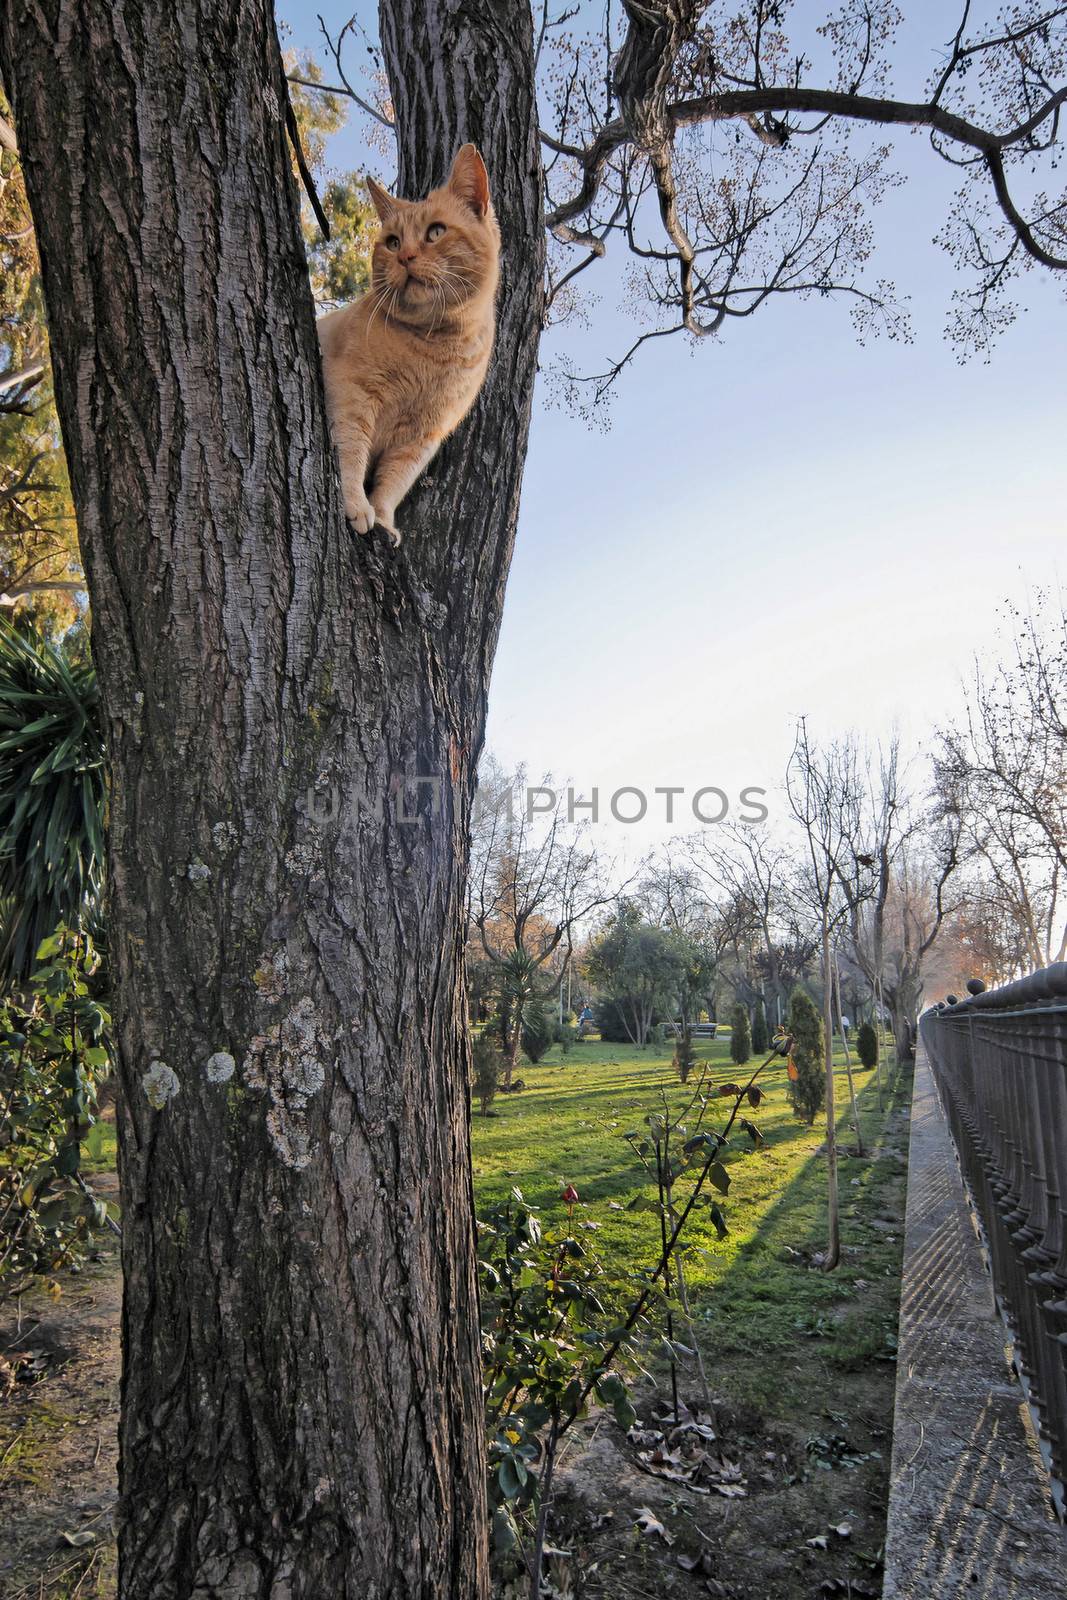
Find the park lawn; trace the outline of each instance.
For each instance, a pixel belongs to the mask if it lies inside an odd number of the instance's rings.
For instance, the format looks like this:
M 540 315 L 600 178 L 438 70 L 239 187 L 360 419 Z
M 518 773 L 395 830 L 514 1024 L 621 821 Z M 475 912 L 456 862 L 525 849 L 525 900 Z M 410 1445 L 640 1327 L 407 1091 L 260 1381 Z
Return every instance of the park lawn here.
M 113 1114 L 102 1117 L 94 1123 L 82 1145 L 82 1170 L 88 1174 L 107 1173 L 115 1170 L 117 1161 L 117 1131 Z
M 810 1415 L 819 1395 L 832 1402 L 838 1373 L 894 1359 L 898 1315 L 906 1149 L 899 1113 L 911 1086 L 900 1073 L 884 1095 L 886 1115 L 879 1115 L 875 1074 L 854 1068 L 866 1158 L 856 1157 L 843 1052 L 838 1050 L 837 1086 L 842 1263 L 834 1273 L 821 1272 L 811 1261 L 826 1245 L 826 1183 L 823 1117 L 808 1128 L 790 1110 L 785 1063 L 776 1061 L 759 1078 L 766 1097 L 750 1117 L 765 1138 L 758 1148 L 736 1125 L 723 1159 L 732 1180 L 727 1198 L 717 1195 L 730 1232 L 720 1241 L 703 1208 L 695 1207 L 687 1238 L 699 1249 L 687 1265 L 691 1302 L 708 1370 L 729 1374 L 729 1392 L 780 1422 Z M 518 1187 L 550 1227 L 565 1220 L 561 1188 L 572 1183 L 581 1195 L 574 1221 L 596 1223 L 594 1247 L 610 1269 L 652 1266 L 658 1257 L 658 1219 L 654 1212 L 614 1209 L 654 1189 L 623 1137 L 664 1106 L 684 1108 L 706 1058 L 710 1085 L 746 1080 L 759 1061 L 740 1069 L 730 1061 L 728 1036 L 698 1047 L 698 1064 L 686 1089 L 672 1070 L 669 1047 L 581 1043 L 563 1057 L 558 1046 L 537 1066 L 521 1063 L 522 1092 L 496 1096 L 491 1117 L 473 1116 L 473 1160 L 477 1208 L 482 1212 Z M 733 1104 L 732 1097 L 710 1104 L 704 1125 L 721 1129 Z
M 702 1206 L 695 1209 L 685 1237 L 697 1250 L 687 1263 L 687 1277 L 705 1356 L 713 1365 L 729 1359 L 734 1394 L 758 1406 L 782 1409 L 781 1360 L 802 1355 L 842 1368 L 891 1357 L 895 1342 L 903 1220 L 903 1192 L 900 1132 L 886 1140 L 886 1117 L 879 1114 L 876 1076 L 853 1065 L 867 1160 L 846 1155 L 854 1146 L 843 1051 L 836 1050 L 842 1264 L 832 1275 L 811 1269 L 810 1262 L 826 1243 L 826 1187 L 822 1116 L 809 1128 L 791 1113 L 784 1063 L 776 1061 L 759 1076 L 766 1097 L 757 1110 L 745 1109 L 765 1139 L 758 1148 L 736 1127 L 723 1159 L 732 1180 L 727 1198 L 707 1190 L 725 1212 L 730 1234 L 720 1241 Z M 708 1087 L 746 1079 L 759 1063 L 755 1057 L 742 1069 L 730 1062 L 728 1036 L 699 1044 L 689 1088 L 681 1086 L 671 1064 L 671 1047 L 582 1042 L 563 1057 L 557 1045 L 536 1067 L 523 1059 L 517 1071 L 527 1087 L 518 1094 L 496 1096 L 491 1117 L 472 1114 L 472 1150 L 477 1208 L 482 1213 L 518 1187 L 550 1227 L 566 1219 L 561 1189 L 573 1183 L 581 1196 L 573 1221 L 596 1224 L 590 1241 L 607 1266 L 625 1271 L 653 1264 L 658 1256 L 658 1219 L 653 1212 L 614 1209 L 654 1189 L 622 1135 L 646 1129 L 645 1117 L 662 1109 L 664 1093 L 672 1110 L 686 1106 L 705 1060 L 710 1063 Z M 87 1174 L 113 1171 L 116 1155 L 114 1118 L 108 1114 L 94 1125 L 82 1150 Z M 899 1076 L 883 1095 L 887 1115 L 904 1103 L 911 1083 Z M 734 1101 L 727 1098 L 709 1105 L 704 1124 L 721 1129 Z M 683 1200 L 690 1180 L 682 1179 L 677 1194 Z
M 710 1380 L 717 1445 L 745 1474 L 744 1513 L 733 1500 L 698 1494 L 638 1470 L 637 1449 L 608 1416 L 595 1414 L 578 1428 L 549 1523 L 553 1544 L 579 1548 L 589 1600 L 623 1600 L 694 1592 L 678 1561 L 709 1553 L 730 1582 L 721 1592 L 748 1600 L 789 1600 L 835 1583 L 834 1593 L 874 1594 L 881 1562 L 891 1438 L 906 1162 L 910 1072 L 895 1074 L 880 1117 L 873 1073 L 856 1076 L 867 1159 L 841 1155 L 842 1260 L 837 1272 L 825 1274 L 814 1259 L 825 1244 L 826 1199 L 821 1117 L 811 1129 L 795 1119 L 787 1102 L 785 1066 L 775 1063 L 760 1079 L 767 1098 L 749 1114 L 766 1140 L 756 1149 L 742 1131 L 724 1154 L 732 1185 L 722 1204 L 731 1231 L 721 1242 L 698 1209 L 691 1238 L 701 1249 L 688 1264 L 695 1333 L 675 1326 L 675 1338 L 701 1346 Z M 570 1182 L 580 1191 L 571 1224 L 596 1249 L 612 1277 L 652 1265 L 658 1257 L 657 1218 L 651 1212 L 617 1209 L 652 1186 L 622 1137 L 667 1102 L 679 1108 L 692 1092 L 678 1084 L 667 1049 L 588 1043 L 518 1068 L 526 1088 L 497 1098 L 492 1117 L 472 1116 L 476 1202 L 481 1215 L 518 1186 L 549 1227 L 567 1220 L 560 1190 Z M 71 1502 L 94 1508 L 89 1528 L 101 1527 L 114 1496 L 117 1408 L 119 1285 L 117 1252 L 108 1238 L 56 1302 L 41 1290 L 32 1305 L 36 1340 L 64 1353 L 47 1383 L 20 1387 L 10 1420 L 24 1443 L 20 1454 L 0 1427 L 0 1520 L 12 1530 L 10 1570 L 28 1578 L 17 1594 L 113 1595 L 113 1545 L 108 1537 L 76 1555 L 56 1547 L 56 1526 L 67 1527 Z M 116 1153 L 113 1114 L 109 1106 L 87 1140 L 85 1168 L 104 1187 Z M 662 1367 L 654 1365 L 633 1387 L 642 1426 L 657 1425 L 667 1393 Z M 757 1064 L 734 1067 L 727 1038 L 697 1048 L 711 1063 L 711 1084 L 745 1080 Z M 633 1522 L 650 1506 L 675 1543 L 642 1537 Z M 838 1078 L 840 1144 L 853 1146 L 842 1057 Z M 680 1380 L 681 1398 L 700 1403 L 696 1375 L 687 1362 Z M 722 1127 L 733 1097 L 709 1105 L 710 1125 Z

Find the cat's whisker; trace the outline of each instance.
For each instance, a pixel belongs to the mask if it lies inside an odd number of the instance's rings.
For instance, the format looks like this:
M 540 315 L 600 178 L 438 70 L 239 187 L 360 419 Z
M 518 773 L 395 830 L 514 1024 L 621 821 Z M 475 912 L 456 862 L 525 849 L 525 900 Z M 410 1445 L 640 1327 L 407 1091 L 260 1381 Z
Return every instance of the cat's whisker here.
M 371 290 L 367 297 L 370 304 L 370 313 L 367 324 L 366 335 L 368 339 L 372 330 L 375 316 L 382 307 L 389 290 L 389 284 L 383 284 Z
M 451 308 L 459 309 L 464 303 L 467 297 L 462 293 L 459 280 L 456 274 L 444 269 L 435 282 L 435 292 L 440 290 L 442 310 L 444 312 L 447 299 L 451 303 Z
M 462 291 L 469 288 L 465 279 L 452 269 L 445 267 L 440 270 L 440 282 L 455 292 L 457 297 L 457 303 L 462 303 L 463 295 Z

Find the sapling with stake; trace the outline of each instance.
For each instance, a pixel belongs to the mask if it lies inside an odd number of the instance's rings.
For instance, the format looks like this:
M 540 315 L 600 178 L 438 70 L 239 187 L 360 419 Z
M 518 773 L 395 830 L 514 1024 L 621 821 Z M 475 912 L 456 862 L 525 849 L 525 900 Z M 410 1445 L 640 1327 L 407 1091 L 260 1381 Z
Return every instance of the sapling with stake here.
M 555 1244 L 548 1283 L 539 1285 L 534 1302 L 539 1320 L 530 1330 L 530 1348 L 536 1346 L 537 1360 L 520 1359 L 506 1372 L 499 1360 L 492 1366 L 487 1388 L 493 1422 L 506 1424 L 503 1445 L 498 1434 L 494 1446 L 504 1480 L 514 1469 L 515 1501 L 529 1506 L 536 1492 L 538 1507 L 532 1547 L 526 1559 L 530 1600 L 541 1600 L 541 1576 L 553 1477 L 561 1443 L 594 1394 L 613 1407 L 619 1425 L 628 1428 L 637 1417 L 617 1370 L 662 1283 L 666 1294 L 668 1341 L 673 1359 L 675 1349 L 669 1288 L 680 1272 L 679 1243 L 708 1182 L 725 1194 L 730 1181 L 720 1159 L 743 1105 L 759 1105 L 758 1078 L 776 1057 L 789 1057 L 793 1039 L 784 1034 L 744 1084 L 723 1084 L 718 1093 L 734 1097 L 730 1114 L 720 1133 L 699 1128 L 712 1097 L 703 1093 L 707 1066 L 687 1108 L 701 1101 L 695 1132 L 683 1141 L 677 1171 L 671 1167 L 670 1139 L 682 1131 L 666 1114 L 651 1118 L 648 1149 L 636 1151 L 647 1167 L 649 1152 L 655 1152 L 661 1228 L 659 1258 L 620 1322 L 612 1318 L 610 1333 L 598 1335 L 591 1327 L 581 1337 L 591 1362 L 584 1372 L 575 1345 L 560 1338 L 576 1306 L 582 1315 L 607 1313 L 589 1284 L 600 1264 L 572 1237 Z M 513 1339 L 508 1318 L 517 1324 L 531 1290 L 519 1288 L 519 1277 L 530 1278 L 529 1260 L 521 1271 L 509 1257 L 504 1283 L 498 1275 L 495 1286 L 505 1291 L 496 1340 L 498 1350 L 522 1345 L 522 1335 Z M 524 1201 L 518 1218 L 509 1214 L 502 1230 L 511 1244 L 532 1221 Z M 678 1177 L 687 1170 L 697 1173 L 684 1204 L 676 1208 L 672 1194 Z M 579 1195 L 570 1184 L 563 1191 L 569 1222 Z M 763 1143 L 759 1130 L 746 1117 L 739 1122 L 754 1144 Z M 717 1202 L 709 1210 L 721 1238 L 727 1226 Z M 542 1461 L 535 1491 L 528 1465 L 539 1453 Z M 675 1420 L 680 1416 L 672 1359 L 672 1392 Z M 541 1241 L 536 1223 L 529 1235 L 535 1244 Z M 626 1136 L 634 1148 L 645 1141 Z M 498 1214 L 496 1237 L 501 1238 Z

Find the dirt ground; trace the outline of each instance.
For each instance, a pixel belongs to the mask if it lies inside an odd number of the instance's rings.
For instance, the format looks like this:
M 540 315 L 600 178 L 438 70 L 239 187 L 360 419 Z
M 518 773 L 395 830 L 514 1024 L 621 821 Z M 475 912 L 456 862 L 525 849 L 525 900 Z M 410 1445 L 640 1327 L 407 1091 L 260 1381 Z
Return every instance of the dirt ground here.
M 561 1467 L 547 1538 L 555 1553 L 547 1563 L 545 1600 L 691 1600 L 707 1594 L 725 1600 L 810 1600 L 836 1596 L 867 1600 L 881 1595 L 895 1381 L 894 1342 L 844 1365 L 832 1358 L 833 1328 L 827 1326 L 824 1339 L 799 1336 L 793 1353 L 770 1359 L 772 1401 L 761 1408 L 731 1400 L 752 1380 L 752 1353 L 724 1358 L 710 1374 L 711 1404 L 706 1404 L 690 1380 L 683 1390 L 682 1427 L 675 1427 L 667 1383 L 646 1381 L 638 1390 L 638 1424 L 626 1437 L 608 1414 L 591 1417 L 570 1444 Z M 883 1154 L 894 1159 L 877 1195 L 880 1212 L 867 1226 L 897 1254 L 905 1205 L 908 1110 L 904 1093 L 887 1122 Z M 900 1258 L 863 1286 L 864 1315 L 896 1324 Z M 525 1589 L 518 1583 L 503 1590 L 503 1600 L 525 1600 Z M 866 1248 L 845 1245 L 845 1259 L 866 1260 Z
M 809 1596 L 880 1597 L 889 1442 L 882 1381 L 853 1373 L 842 1387 L 839 1412 L 813 1420 L 808 1431 L 770 1425 L 758 1412 L 714 1397 L 710 1410 L 691 1395 L 681 1429 L 673 1428 L 665 1395 L 644 1401 L 630 1439 L 606 1416 L 591 1418 L 561 1472 L 547 1540 L 555 1552 L 547 1564 L 545 1600 L 633 1600 L 710 1595 L 729 1600 L 797 1600 Z M 698 1468 L 687 1482 L 659 1474 L 677 1470 L 673 1457 L 685 1473 L 696 1460 Z
M 0 1597 L 6 1600 L 90 1600 L 114 1594 L 114 1549 L 112 1520 L 116 1496 L 121 1279 L 116 1245 L 108 1240 L 76 1276 L 64 1274 L 58 1299 L 37 1288 L 0 1320 Z

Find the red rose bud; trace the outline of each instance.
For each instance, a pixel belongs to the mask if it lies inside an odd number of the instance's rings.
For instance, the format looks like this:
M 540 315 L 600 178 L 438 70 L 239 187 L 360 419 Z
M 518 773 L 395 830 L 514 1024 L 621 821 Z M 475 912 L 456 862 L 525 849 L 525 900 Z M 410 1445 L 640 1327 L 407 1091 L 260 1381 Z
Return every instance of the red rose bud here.
M 562 1192 L 562 1199 L 569 1205 L 573 1205 L 579 1201 L 579 1196 L 577 1191 L 572 1185 L 568 1185 Z

